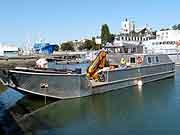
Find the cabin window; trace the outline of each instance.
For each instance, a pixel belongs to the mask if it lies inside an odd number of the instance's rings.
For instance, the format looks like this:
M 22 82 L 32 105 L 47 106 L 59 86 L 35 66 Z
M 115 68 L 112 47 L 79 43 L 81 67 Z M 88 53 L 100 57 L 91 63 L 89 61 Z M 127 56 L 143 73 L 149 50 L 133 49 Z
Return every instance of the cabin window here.
M 128 53 L 128 48 L 124 48 L 124 52 L 127 53 Z
M 131 48 L 131 53 L 135 53 L 136 52 L 136 48 Z
M 130 57 L 130 63 L 135 64 L 136 62 L 135 57 Z
M 159 57 L 157 55 L 155 58 L 156 63 L 159 63 Z
M 151 57 L 148 57 L 148 63 L 151 64 L 152 62 Z

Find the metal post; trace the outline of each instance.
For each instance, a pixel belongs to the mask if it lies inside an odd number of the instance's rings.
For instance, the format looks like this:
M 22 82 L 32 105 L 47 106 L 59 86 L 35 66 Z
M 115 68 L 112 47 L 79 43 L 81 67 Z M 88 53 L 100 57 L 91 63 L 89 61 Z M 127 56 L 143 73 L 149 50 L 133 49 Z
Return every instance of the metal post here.
M 46 96 L 45 94 L 45 97 L 44 102 L 46 106 L 46 99 L 47 101 Z
M 109 74 L 109 70 L 107 70 L 107 77 L 106 81 L 108 82 L 109 78 L 108 80 Z

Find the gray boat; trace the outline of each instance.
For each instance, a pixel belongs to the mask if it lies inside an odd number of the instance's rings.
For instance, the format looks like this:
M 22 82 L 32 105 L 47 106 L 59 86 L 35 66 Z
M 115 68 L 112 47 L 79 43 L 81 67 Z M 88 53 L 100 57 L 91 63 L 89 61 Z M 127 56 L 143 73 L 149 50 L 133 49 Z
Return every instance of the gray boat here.
M 16 68 L 8 71 L 8 86 L 17 89 L 18 91 L 28 93 L 28 94 L 44 96 L 53 98 L 64 99 L 80 97 L 107 92 L 108 91 L 115 90 L 126 87 L 136 85 L 142 85 L 145 83 L 175 76 L 175 63 L 165 54 L 147 54 L 139 53 L 137 48 L 134 53 L 128 51 L 126 52 L 118 52 L 126 48 L 113 46 L 114 47 L 107 47 L 105 51 L 100 51 L 95 60 L 91 63 L 87 69 L 87 73 L 81 73 L 80 70 L 68 70 L 46 69 L 24 68 Z

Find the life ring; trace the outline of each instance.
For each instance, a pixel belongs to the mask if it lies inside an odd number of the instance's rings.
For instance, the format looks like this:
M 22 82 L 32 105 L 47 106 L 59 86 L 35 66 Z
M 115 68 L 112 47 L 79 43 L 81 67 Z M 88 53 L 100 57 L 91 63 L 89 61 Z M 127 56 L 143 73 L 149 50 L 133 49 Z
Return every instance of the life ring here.
M 123 66 L 124 65 L 126 64 L 126 60 L 123 58 L 122 57 L 120 62 Z
M 180 40 L 176 41 L 176 46 L 179 47 L 180 45 Z
M 140 56 L 137 56 L 136 60 L 137 62 L 137 64 L 142 64 L 143 60 L 144 59 Z

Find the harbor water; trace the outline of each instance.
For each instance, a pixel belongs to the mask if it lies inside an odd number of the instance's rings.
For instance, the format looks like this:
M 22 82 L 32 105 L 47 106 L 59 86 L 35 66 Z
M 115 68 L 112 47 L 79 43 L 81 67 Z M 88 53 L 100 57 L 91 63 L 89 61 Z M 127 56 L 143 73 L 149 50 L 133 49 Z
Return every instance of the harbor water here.
M 21 134 L 22 132 L 28 135 L 64 135 L 85 134 L 87 135 L 98 134 L 110 135 L 109 134 L 135 135 L 180 135 L 180 114 L 179 116 L 180 109 L 180 67 L 176 67 L 176 77 L 148 83 L 140 87 L 136 86 L 125 88 L 109 92 L 103 94 L 86 97 L 67 100 L 61 100 L 45 105 L 43 99 L 41 103 L 34 100 L 29 100 L 31 106 L 37 106 L 42 103 L 43 105 L 29 111 L 26 115 L 19 117 L 18 121 L 13 120 L 10 112 L 12 107 L 16 107 L 16 104 L 26 99 L 26 97 L 9 88 L 0 87 L 1 90 L 0 95 L 0 133 L 9 134 Z

